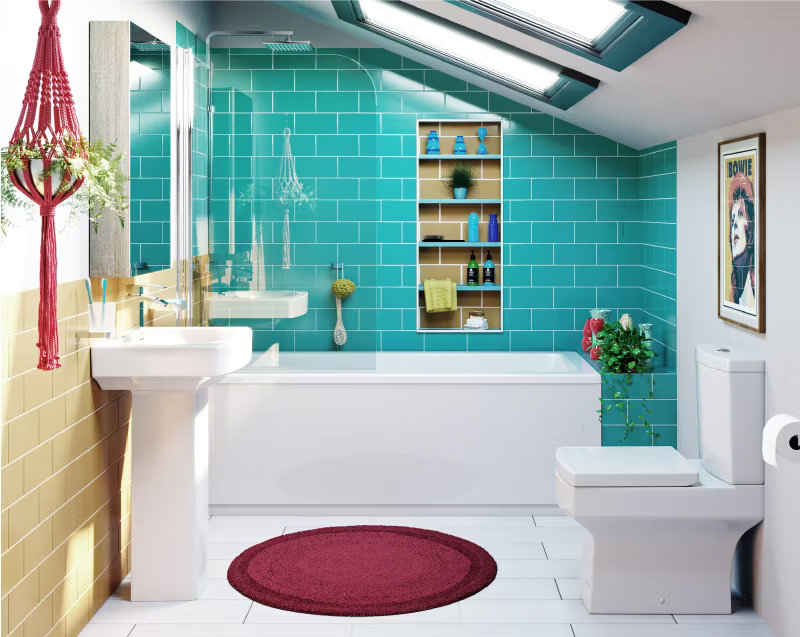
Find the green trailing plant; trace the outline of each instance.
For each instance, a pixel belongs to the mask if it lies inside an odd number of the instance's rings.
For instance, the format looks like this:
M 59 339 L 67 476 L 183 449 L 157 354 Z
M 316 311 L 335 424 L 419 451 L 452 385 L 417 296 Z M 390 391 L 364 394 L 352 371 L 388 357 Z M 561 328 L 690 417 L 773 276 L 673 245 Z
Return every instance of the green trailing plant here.
M 637 425 L 643 426 L 653 442 L 660 436 L 647 419 L 654 412 L 647 401 L 655 398 L 654 392 L 655 378 L 646 396 L 641 399 L 641 414 L 635 418 L 631 418 L 629 413 L 630 389 L 633 382 L 633 374 L 649 372 L 651 361 L 655 356 L 643 331 L 633 325 L 627 329 L 618 321 L 606 323 L 597 335 L 599 359 L 602 364 L 601 373 L 603 382 L 611 392 L 612 398 L 608 399 L 601 396 L 599 413 L 600 417 L 616 408 L 624 418 L 624 441 L 633 433 Z M 618 375 L 622 377 L 621 384 L 616 384 L 610 379 L 610 375 Z
M 461 161 L 456 161 L 453 165 L 447 178 L 444 182 L 450 188 L 462 188 L 471 189 L 475 184 L 475 178 L 471 167 L 468 163 Z
M 102 212 L 107 209 L 114 213 L 123 226 L 129 202 L 124 189 L 128 178 L 121 165 L 123 155 L 117 152 L 116 144 L 108 144 L 100 140 L 89 142 L 83 137 L 79 140 L 68 137 L 62 140 L 63 146 L 46 143 L 42 149 L 28 146 L 24 140 L 2 149 L 2 198 L 3 208 L 22 210 L 31 215 L 37 206 L 16 189 L 8 175 L 9 171 L 24 168 L 29 160 L 42 158 L 42 154 L 48 155 L 52 152 L 50 168 L 42 173 L 42 177 L 69 175 L 76 178 L 83 178 L 84 182 L 75 194 L 64 202 L 69 209 L 71 218 L 86 212 L 96 232 Z M 3 214 L 2 228 L 4 233 L 10 222 L 7 215 Z M 69 186 L 69 180 L 65 178 L 58 192 L 64 192 Z

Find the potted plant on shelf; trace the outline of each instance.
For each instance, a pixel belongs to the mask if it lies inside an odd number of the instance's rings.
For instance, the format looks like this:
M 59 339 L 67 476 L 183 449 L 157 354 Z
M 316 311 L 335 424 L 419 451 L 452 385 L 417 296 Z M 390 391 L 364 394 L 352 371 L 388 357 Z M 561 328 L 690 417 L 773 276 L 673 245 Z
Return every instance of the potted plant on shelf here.
M 453 189 L 454 199 L 465 199 L 467 195 L 468 190 L 472 188 L 475 184 L 475 179 L 472 171 L 472 167 L 466 162 L 458 161 L 453 164 L 447 179 L 443 182 L 449 187 Z
M 58 192 L 65 192 L 77 179 L 83 179 L 83 186 L 65 203 L 71 218 L 88 210 L 90 220 L 95 230 L 103 210 L 107 208 L 116 214 L 121 224 L 124 225 L 124 213 L 128 206 L 123 184 L 129 179 L 120 166 L 122 155 L 116 152 L 116 146 L 99 140 L 90 143 L 83 137 L 78 140 L 65 137 L 61 145 L 45 144 L 43 149 L 28 146 L 23 140 L 2 150 L 2 180 L 1 189 L 4 212 L 0 225 L 4 235 L 10 222 L 6 212 L 10 209 L 17 209 L 31 214 L 35 207 L 33 203 L 20 197 L 9 176 L 9 171 L 14 171 L 18 178 L 22 181 L 22 172 L 29 164 L 34 184 L 39 191 L 43 192 L 44 178 L 50 174 L 54 188 L 58 187 Z M 42 154 L 53 152 L 49 171 L 44 171 Z
M 601 372 L 603 384 L 610 388 L 611 398 L 600 398 L 600 417 L 614 409 L 618 409 L 624 420 L 624 441 L 633 433 L 637 424 L 641 424 L 653 443 L 660 435 L 648 421 L 648 416 L 653 412 L 647 401 L 655 398 L 652 385 L 648 388 L 647 392 L 641 399 L 641 414 L 632 418 L 629 410 L 630 390 L 633 380 L 633 374 L 645 373 L 651 370 L 651 362 L 655 355 L 650 346 L 651 341 L 645 332 L 634 326 L 630 316 L 626 314 L 621 317 L 620 321 L 606 322 L 596 336 L 596 350 L 597 358 L 602 364 Z

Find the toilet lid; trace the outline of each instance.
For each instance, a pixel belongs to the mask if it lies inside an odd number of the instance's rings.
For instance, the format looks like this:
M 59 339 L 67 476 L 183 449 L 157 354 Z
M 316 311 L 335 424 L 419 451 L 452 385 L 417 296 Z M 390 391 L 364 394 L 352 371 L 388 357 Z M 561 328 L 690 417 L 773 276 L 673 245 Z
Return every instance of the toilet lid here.
M 698 482 L 698 470 L 672 447 L 561 447 L 556 450 L 556 464 L 557 474 L 568 484 L 578 487 L 619 487 L 690 486 Z

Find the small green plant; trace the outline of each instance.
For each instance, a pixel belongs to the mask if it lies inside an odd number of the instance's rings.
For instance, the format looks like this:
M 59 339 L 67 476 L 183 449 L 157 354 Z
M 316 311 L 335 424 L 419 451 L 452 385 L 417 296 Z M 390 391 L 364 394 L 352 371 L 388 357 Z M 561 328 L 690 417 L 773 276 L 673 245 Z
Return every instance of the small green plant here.
M 471 167 L 467 162 L 458 161 L 454 163 L 448 176 L 444 183 L 451 188 L 462 188 L 471 189 L 475 184 L 475 178 Z
M 654 392 L 655 378 L 647 396 L 641 399 L 641 414 L 635 419 L 631 418 L 627 407 L 630 399 L 630 390 L 633 380 L 632 374 L 649 372 L 650 361 L 655 356 L 643 331 L 633 326 L 626 329 L 620 321 L 605 323 L 602 329 L 597 335 L 597 342 L 599 346 L 599 359 L 602 363 L 601 373 L 603 382 L 612 391 L 612 398 L 606 400 L 601 396 L 599 413 L 602 420 L 603 413 L 616 409 L 623 415 L 625 436 L 621 442 L 628 439 L 638 424 L 642 425 L 653 442 L 660 436 L 648 421 L 648 416 L 653 413 L 647 401 L 655 398 Z M 616 384 L 610 379 L 610 375 L 622 375 L 621 384 Z
M 79 140 L 68 137 L 62 140 L 63 145 L 45 144 L 43 148 L 30 147 L 23 140 L 2 150 L 2 206 L 31 212 L 35 209 L 35 205 L 19 193 L 11 181 L 7 172 L 25 168 L 28 161 L 52 154 L 50 168 L 42 173 L 42 177 L 68 174 L 78 179 L 83 178 L 84 182 L 80 189 L 67 200 L 71 217 L 86 210 L 96 231 L 99 218 L 105 209 L 112 210 L 123 226 L 128 202 L 124 187 L 128 178 L 121 166 L 122 154 L 117 152 L 115 144 L 106 144 L 101 139 L 90 143 L 83 137 Z M 0 223 L 4 234 L 9 222 L 5 213 Z M 69 179 L 64 179 L 58 192 L 64 192 L 69 186 Z

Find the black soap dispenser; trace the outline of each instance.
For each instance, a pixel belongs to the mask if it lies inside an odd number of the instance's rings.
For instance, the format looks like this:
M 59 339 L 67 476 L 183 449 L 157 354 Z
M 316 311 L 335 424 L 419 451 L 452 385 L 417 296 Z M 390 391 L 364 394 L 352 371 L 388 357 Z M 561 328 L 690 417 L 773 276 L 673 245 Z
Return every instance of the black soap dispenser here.
M 487 253 L 486 260 L 483 265 L 483 285 L 495 285 L 495 267 L 493 262 L 491 259 L 491 255 L 489 251 Z

